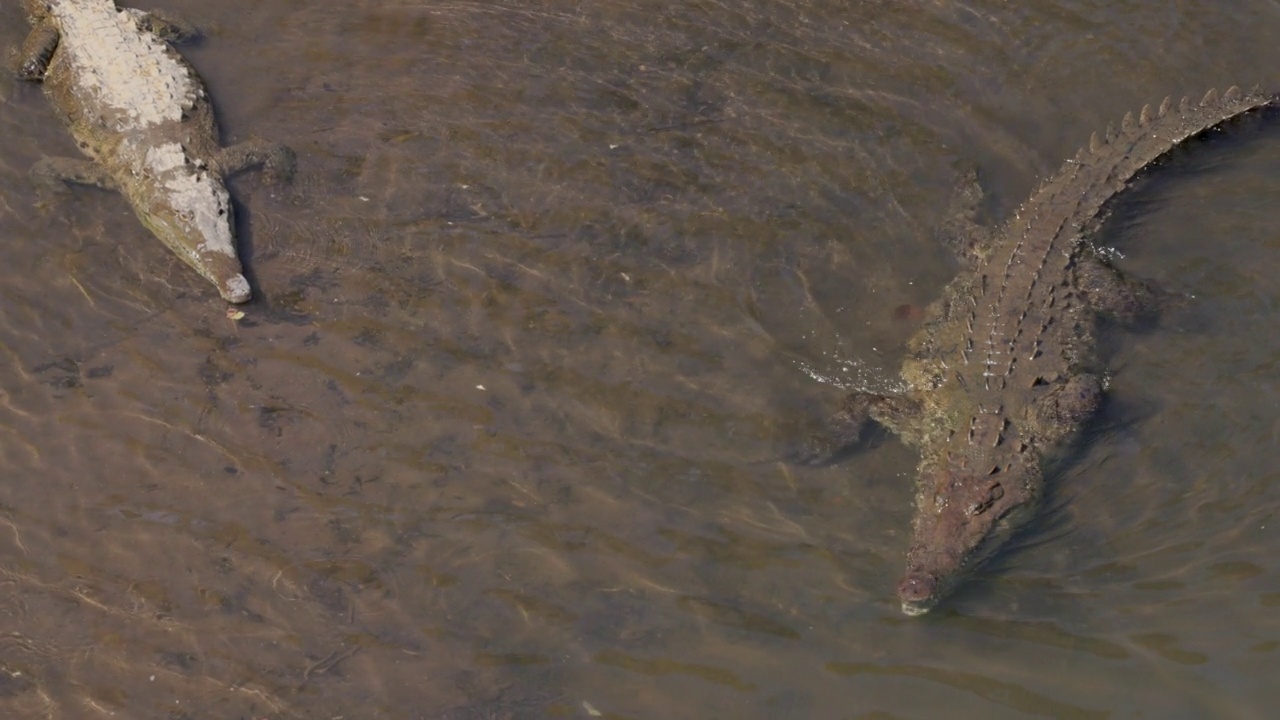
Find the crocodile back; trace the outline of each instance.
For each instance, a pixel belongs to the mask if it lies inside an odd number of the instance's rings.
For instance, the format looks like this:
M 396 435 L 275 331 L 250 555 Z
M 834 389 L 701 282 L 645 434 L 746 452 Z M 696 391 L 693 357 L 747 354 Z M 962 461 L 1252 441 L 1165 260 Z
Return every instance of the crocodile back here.
M 1241 114 L 1276 103 L 1276 96 L 1232 88 L 1222 95 L 1212 91 L 1199 103 L 1165 101 L 1157 110 L 1145 106 L 1137 116 L 1127 114 L 1118 132 L 1109 127 L 1103 138 L 1095 135 L 1089 144 L 1042 185 L 994 237 L 959 300 L 968 307 L 959 308 L 949 361 L 988 412 L 1008 402 L 1008 392 L 1058 384 L 1076 368 L 1088 364 L 1092 348 L 1092 313 L 1073 286 L 1072 269 L 1081 240 L 1094 228 L 1108 202 L 1124 189 L 1135 174 L 1184 141 Z
M 203 96 L 203 87 L 189 66 L 167 43 L 139 25 L 139 11 L 118 9 L 111 0 L 54 0 L 48 4 L 48 16 L 60 33 L 59 45 L 45 82 L 65 86 L 66 94 L 78 99 L 73 106 L 63 107 L 73 128 L 94 129 L 117 133 L 129 133 L 168 123 L 179 123 Z

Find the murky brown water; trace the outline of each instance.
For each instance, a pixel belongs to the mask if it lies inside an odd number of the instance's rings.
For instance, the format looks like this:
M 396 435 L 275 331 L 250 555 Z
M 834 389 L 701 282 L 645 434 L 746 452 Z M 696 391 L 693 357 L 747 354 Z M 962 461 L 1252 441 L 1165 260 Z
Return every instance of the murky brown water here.
M 25 171 L 42 154 L 75 154 L 38 89 L 0 81 L 0 348 L 0 716 L 26 718 L 605 718 L 1272 717 L 1280 649 L 1280 420 L 1280 129 L 1273 118 L 1177 154 L 1122 203 L 1103 240 L 1124 252 L 1123 267 L 1195 298 L 1170 310 L 1160 330 L 1111 337 L 1113 400 L 1094 440 L 1060 481 L 1040 528 L 944 608 L 918 621 L 900 616 L 891 588 L 904 554 L 915 457 L 894 441 L 826 470 L 794 469 L 772 461 L 842 395 L 822 378 L 865 387 L 890 387 L 909 325 L 893 308 L 930 301 L 957 267 L 931 235 L 958 170 L 980 168 L 999 218 L 1095 129 L 1150 100 L 1235 83 L 1280 87 L 1280 5 L 1274 2 L 680 2 L 170 2 L 155 3 L 208 29 L 206 41 L 185 51 L 212 88 L 228 143 L 255 135 L 289 141 L 301 155 L 299 178 L 284 189 L 247 176 L 232 184 L 258 300 L 236 324 L 210 288 L 143 231 L 119 197 L 86 189 L 41 210 Z M 0 6 L 0 48 L 20 43 L 26 26 L 14 1 Z

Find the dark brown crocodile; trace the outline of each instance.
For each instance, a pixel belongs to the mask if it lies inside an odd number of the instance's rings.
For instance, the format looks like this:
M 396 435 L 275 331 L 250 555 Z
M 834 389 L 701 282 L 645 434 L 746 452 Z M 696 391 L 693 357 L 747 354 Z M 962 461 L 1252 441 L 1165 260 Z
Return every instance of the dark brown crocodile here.
M 1094 137 L 1001 226 L 989 231 L 966 219 L 959 224 L 974 265 L 947 286 L 940 299 L 928 308 L 922 329 L 913 337 L 901 375 L 910 389 L 900 396 L 850 394 L 825 435 L 815 439 L 801 454 L 802 461 L 823 462 L 859 440 L 869 422 L 879 422 L 919 449 L 921 457 L 912 541 L 897 593 L 908 616 L 927 612 L 1034 514 L 1043 491 L 1046 461 L 1062 454 L 1097 409 L 1104 393 L 1095 350 L 1095 326 L 1100 315 L 1132 320 L 1152 303 L 1146 286 L 1123 279 L 1085 241 L 1102 221 L 1105 207 L 1139 171 L 1184 141 L 1250 111 L 1280 104 L 1280 96 L 1232 88 L 1220 96 L 1211 90 L 1200 103 L 1164 101 L 1156 110 L 1145 106 L 1137 117 L 1127 114 L 1119 130 Z

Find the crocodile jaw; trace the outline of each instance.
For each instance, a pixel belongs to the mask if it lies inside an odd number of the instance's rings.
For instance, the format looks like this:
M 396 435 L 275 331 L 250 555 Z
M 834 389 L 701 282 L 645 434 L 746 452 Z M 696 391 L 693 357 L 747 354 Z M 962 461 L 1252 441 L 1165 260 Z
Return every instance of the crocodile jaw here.
M 923 473 L 913 533 L 913 542 L 907 558 L 907 568 L 897 587 L 902 612 L 909 616 L 918 616 L 929 611 L 1000 547 L 1033 516 L 1039 499 L 1040 476 L 1038 466 L 1027 458 L 1016 457 L 1001 465 L 989 464 L 1000 471 L 976 473 L 948 468 Z M 990 467 L 985 463 L 977 467 Z

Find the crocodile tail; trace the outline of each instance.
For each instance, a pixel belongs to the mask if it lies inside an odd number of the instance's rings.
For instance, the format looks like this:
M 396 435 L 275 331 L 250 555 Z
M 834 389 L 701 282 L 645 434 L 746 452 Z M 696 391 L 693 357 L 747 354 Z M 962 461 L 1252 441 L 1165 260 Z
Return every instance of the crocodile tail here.
M 1102 136 L 1095 133 L 1088 144 L 1077 153 L 1047 185 L 1073 186 L 1080 194 L 1080 208 L 1092 216 L 1108 199 L 1124 188 L 1136 173 L 1189 138 L 1199 135 L 1231 119 L 1256 109 L 1280 104 L 1280 96 L 1261 92 L 1256 88 L 1247 92 L 1233 86 L 1222 93 L 1211 89 L 1198 104 L 1185 97 L 1177 106 L 1167 97 L 1156 109 L 1145 105 L 1136 117 L 1131 113 L 1126 115 L 1118 131 L 1110 125 Z

